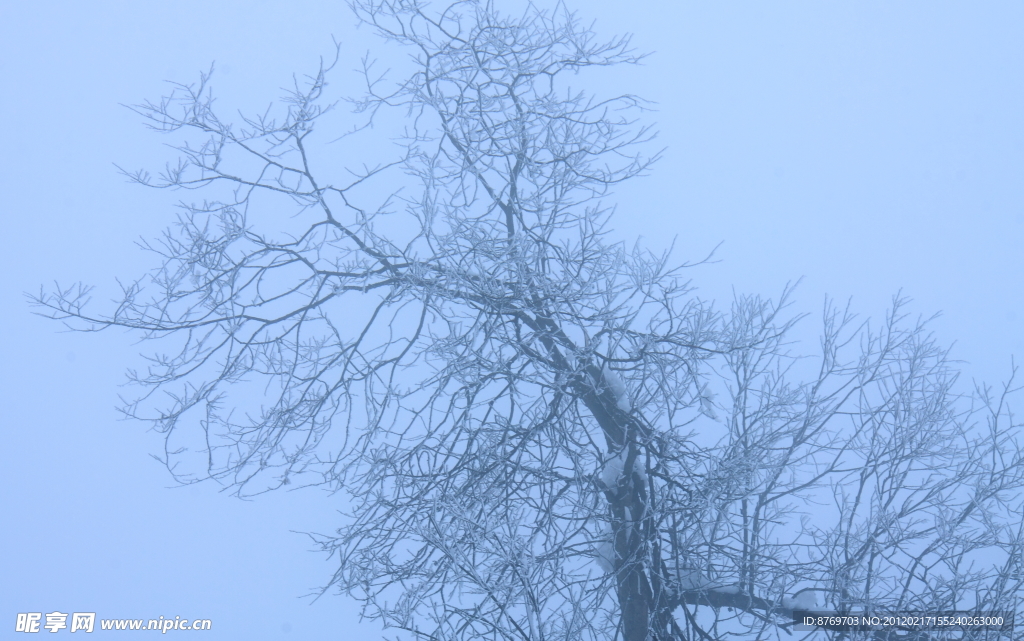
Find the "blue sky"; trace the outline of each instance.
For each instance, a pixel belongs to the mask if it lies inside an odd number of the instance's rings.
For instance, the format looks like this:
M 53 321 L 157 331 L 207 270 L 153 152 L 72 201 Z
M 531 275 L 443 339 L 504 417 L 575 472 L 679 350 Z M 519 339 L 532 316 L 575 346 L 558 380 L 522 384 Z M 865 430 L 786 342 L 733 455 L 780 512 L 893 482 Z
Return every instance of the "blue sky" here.
M 216 60 L 215 88 L 226 106 L 258 111 L 290 83 L 291 73 L 313 72 L 335 36 L 344 44 L 335 86 L 358 88 L 358 55 L 377 44 L 366 30 L 357 32 L 343 2 L 203 2 L 184 0 L 175 3 L 67 2 L 6 3 L 0 10 L 0 69 L 5 150 L 0 167 L 6 242 L 0 270 L 3 450 L 0 454 L 5 553 L 0 556 L 0 626 L 13 626 L 16 612 L 94 611 L 103 618 L 210 617 L 218 638 L 380 638 L 375 624 L 358 624 L 358 611 L 346 598 L 299 599 L 326 580 L 334 568 L 295 531 L 329 531 L 338 525 L 339 499 L 312 492 L 289 492 L 242 503 L 210 485 L 173 489 L 165 470 L 147 455 L 160 451 L 160 438 L 115 413 L 125 368 L 139 364 L 137 338 L 123 333 L 70 334 L 30 313 L 21 294 L 46 284 L 81 280 L 97 285 L 97 303 L 115 296 L 115 279 L 141 275 L 151 262 L 132 242 L 157 233 L 172 220 L 175 195 L 128 185 L 112 166 L 159 168 L 170 153 L 123 105 L 160 97 L 169 79 L 189 82 Z M 898 289 L 913 298 L 913 314 L 943 313 L 932 328 L 964 363 L 964 377 L 997 381 L 1008 374 L 1011 354 L 1024 361 L 1024 110 L 1022 4 L 1014 2 L 698 3 L 637 1 L 578 5 L 600 34 L 633 33 L 636 47 L 653 53 L 643 66 L 586 77 L 596 92 L 633 92 L 655 101 L 665 158 L 648 176 L 618 190 L 617 234 L 662 249 L 674 237 L 679 260 L 700 258 L 722 241 L 715 263 L 691 271 L 702 294 L 727 302 L 733 290 L 773 295 L 800 277 L 796 311 L 818 312 L 825 295 L 852 300 L 854 309 L 877 318 Z

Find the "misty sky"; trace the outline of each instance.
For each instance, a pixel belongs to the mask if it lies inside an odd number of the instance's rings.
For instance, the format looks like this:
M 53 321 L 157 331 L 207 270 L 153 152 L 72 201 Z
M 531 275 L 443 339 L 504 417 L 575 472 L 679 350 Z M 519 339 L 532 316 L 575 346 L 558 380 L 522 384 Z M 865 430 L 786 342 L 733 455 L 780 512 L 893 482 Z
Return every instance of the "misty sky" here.
M 259 112 L 291 82 L 291 74 L 313 72 L 338 38 L 343 56 L 331 85 L 359 95 L 358 57 L 378 43 L 366 29 L 357 32 L 345 3 L 302 0 L 149 3 L 98 1 L 8 3 L 0 9 L 0 66 L 4 152 L 0 165 L 5 241 L 1 268 L 3 447 L 0 457 L 4 552 L 0 557 L 0 629 L 12 630 L 17 612 L 94 611 L 102 618 L 210 618 L 218 639 L 379 639 L 377 624 L 358 624 L 358 609 L 342 596 L 301 599 L 328 579 L 334 568 L 298 531 L 330 532 L 339 525 L 339 499 L 314 492 L 279 493 L 242 503 L 210 484 L 174 489 L 164 467 L 148 456 L 161 450 L 160 437 L 115 412 L 125 368 L 139 365 L 137 337 L 116 331 L 88 335 L 60 333 L 58 324 L 31 315 L 22 294 L 53 283 L 94 283 L 99 305 L 117 295 L 116 281 L 137 278 L 154 263 L 132 244 L 171 223 L 178 195 L 129 185 L 113 166 L 158 169 L 173 155 L 124 105 L 159 98 L 170 80 L 191 82 L 215 60 L 214 89 L 225 107 Z M 1024 362 L 1024 82 L 1024 4 L 1017 2 L 632 2 L 572 3 L 603 37 L 630 31 L 639 50 L 653 52 L 643 66 L 581 77 L 594 92 L 635 93 L 654 101 L 665 157 L 650 175 L 618 190 L 615 228 L 622 239 L 664 249 L 674 237 L 679 261 L 700 259 L 719 243 L 718 263 L 690 271 L 702 295 L 728 303 L 733 290 L 776 296 L 788 282 L 803 277 L 793 310 L 811 312 L 804 327 L 811 334 L 826 293 L 843 301 L 852 296 L 854 310 L 878 318 L 898 289 L 913 299 L 912 314 L 944 313 L 931 327 L 964 363 L 964 381 L 1006 378 L 1012 354 Z

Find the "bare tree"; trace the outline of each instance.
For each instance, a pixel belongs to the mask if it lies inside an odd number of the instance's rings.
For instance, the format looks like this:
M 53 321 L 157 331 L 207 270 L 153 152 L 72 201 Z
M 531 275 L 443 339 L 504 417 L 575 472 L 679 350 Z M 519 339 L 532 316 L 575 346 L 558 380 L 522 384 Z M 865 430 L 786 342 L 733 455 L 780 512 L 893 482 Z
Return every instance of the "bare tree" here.
M 87 312 L 88 289 L 80 286 L 37 296 L 46 313 L 79 329 L 128 328 L 169 346 L 132 378 L 145 392 L 125 405 L 126 414 L 150 421 L 166 435 L 165 464 L 179 482 L 213 480 L 250 495 L 293 483 L 318 484 L 350 496 L 349 514 L 338 533 L 314 537 L 339 563 L 329 585 L 362 600 L 365 615 L 424 639 L 699 639 L 790 635 L 793 611 L 1020 611 L 1024 467 L 1009 400 L 1014 387 L 957 392 L 957 371 L 921 322 L 909 322 L 901 298 L 880 326 L 855 321 L 849 310 L 826 304 L 820 350 L 796 354 L 787 290 L 778 301 L 741 296 L 722 312 L 695 296 L 681 265 L 610 239 L 605 199 L 616 183 L 644 174 L 658 154 L 644 155 L 653 132 L 637 123 L 645 103 L 632 95 L 596 98 L 568 84 L 583 71 L 640 62 L 626 38 L 603 42 L 562 6 L 505 17 L 488 2 L 458 1 L 435 13 L 413 0 L 357 0 L 352 6 L 361 22 L 412 53 L 401 80 L 391 83 L 364 60 L 367 94 L 351 103 L 358 126 L 331 146 L 326 65 L 287 94 L 281 110 L 232 124 L 218 116 L 206 76 L 159 101 L 135 107 L 154 130 L 178 136 L 181 160 L 158 176 L 128 174 L 144 186 L 202 190 L 207 200 L 184 204 L 175 226 L 145 247 L 161 257 L 158 269 L 124 288 L 122 301 L 109 316 Z M 348 171 L 338 161 L 391 117 L 402 127 L 391 163 Z M 886 632 L 826 630 L 829 635 L 886 637 Z

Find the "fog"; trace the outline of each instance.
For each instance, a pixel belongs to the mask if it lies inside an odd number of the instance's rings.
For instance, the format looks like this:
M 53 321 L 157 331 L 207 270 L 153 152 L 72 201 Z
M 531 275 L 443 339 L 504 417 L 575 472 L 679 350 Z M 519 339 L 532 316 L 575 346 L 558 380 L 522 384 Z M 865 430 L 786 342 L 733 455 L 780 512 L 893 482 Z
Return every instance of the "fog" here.
M 98 618 L 205 618 L 213 620 L 212 638 L 380 638 L 378 623 L 360 623 L 355 602 L 329 592 L 314 603 L 307 596 L 328 580 L 335 567 L 300 532 L 330 532 L 339 525 L 340 499 L 314 490 L 279 492 L 240 502 L 211 483 L 176 489 L 163 466 L 148 455 L 162 450 L 161 438 L 116 413 L 126 368 L 140 366 L 138 337 L 116 330 L 93 334 L 61 332 L 60 324 L 33 315 L 22 293 L 80 280 L 97 286 L 94 303 L 100 308 L 119 292 L 115 279 L 132 280 L 154 264 L 134 243 L 171 224 L 178 195 L 130 185 L 115 167 L 160 169 L 173 153 L 123 105 L 157 99 L 169 89 L 166 81 L 192 82 L 216 60 L 213 87 L 225 106 L 259 112 L 300 74 L 313 73 L 338 39 L 342 56 L 329 82 L 359 94 L 358 56 L 382 48 L 366 29 L 357 32 L 343 2 L 185 2 L 169 4 L 40 2 L 5 5 L 0 11 L 0 60 L 6 152 L 0 160 L 6 245 L 2 255 L 3 399 L 2 509 L 7 518 L 0 570 L 4 625 L 13 625 L 17 612 L 96 612 Z M 816 318 L 827 294 L 865 316 L 880 317 L 897 291 L 913 299 L 909 311 L 926 317 L 941 312 L 931 328 L 962 362 L 963 382 L 1006 379 L 1013 355 L 1024 360 L 1024 189 L 1024 87 L 1019 80 L 1024 48 L 1019 32 L 1024 6 L 1009 1 L 979 5 L 925 2 L 828 4 L 796 2 L 751 5 L 650 2 L 572 4 L 602 37 L 631 32 L 636 49 L 651 53 L 641 67 L 588 73 L 578 82 L 599 93 L 634 93 L 652 101 L 664 158 L 649 173 L 616 190 L 615 235 L 662 250 L 673 242 L 677 260 L 714 259 L 690 271 L 699 294 L 729 304 L 733 291 L 775 296 L 797 279 L 794 312 L 809 312 L 804 333 L 813 341 Z

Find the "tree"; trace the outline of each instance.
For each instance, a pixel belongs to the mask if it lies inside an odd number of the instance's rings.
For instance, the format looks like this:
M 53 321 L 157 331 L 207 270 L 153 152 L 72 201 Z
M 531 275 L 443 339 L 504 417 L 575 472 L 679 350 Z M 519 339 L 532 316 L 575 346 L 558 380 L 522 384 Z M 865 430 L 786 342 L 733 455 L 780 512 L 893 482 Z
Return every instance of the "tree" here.
M 615 184 L 644 174 L 658 156 L 646 154 L 653 130 L 638 123 L 645 103 L 634 96 L 595 98 L 568 84 L 578 74 L 641 61 L 626 38 L 602 42 L 563 6 L 505 17 L 489 2 L 459 1 L 436 13 L 412 0 L 359 0 L 352 5 L 360 21 L 413 53 L 404 77 L 392 85 L 365 60 L 366 96 L 351 102 L 359 124 L 339 139 L 355 146 L 396 110 L 403 115 L 395 158 L 378 166 L 344 173 L 329 139 L 328 64 L 284 97 L 283 110 L 228 123 L 215 110 L 208 74 L 159 101 L 134 108 L 157 131 L 181 137 L 180 161 L 155 178 L 142 171 L 127 174 L 142 185 L 204 191 L 205 201 L 185 204 L 175 226 L 146 247 L 161 257 L 158 269 L 125 287 L 120 304 L 107 316 L 87 312 L 88 288 L 78 286 L 35 297 L 47 314 L 86 331 L 122 326 L 172 346 L 131 378 L 144 392 L 123 409 L 166 434 L 163 460 L 180 483 L 213 480 L 250 495 L 293 483 L 316 484 L 350 495 L 351 509 L 338 533 L 313 537 L 339 564 L 328 585 L 362 600 L 366 615 L 426 639 L 689 639 L 790 633 L 793 611 L 1021 611 L 1024 465 L 1010 404 L 1014 384 L 958 393 L 956 369 L 922 322 L 910 322 L 900 297 L 880 327 L 856 321 L 849 309 L 826 304 L 819 351 L 806 357 L 791 352 L 796 317 L 787 312 L 789 289 L 777 301 L 744 295 L 723 312 L 694 295 L 682 264 L 612 240 L 606 200 Z M 828 632 L 885 638 L 886 632 Z

